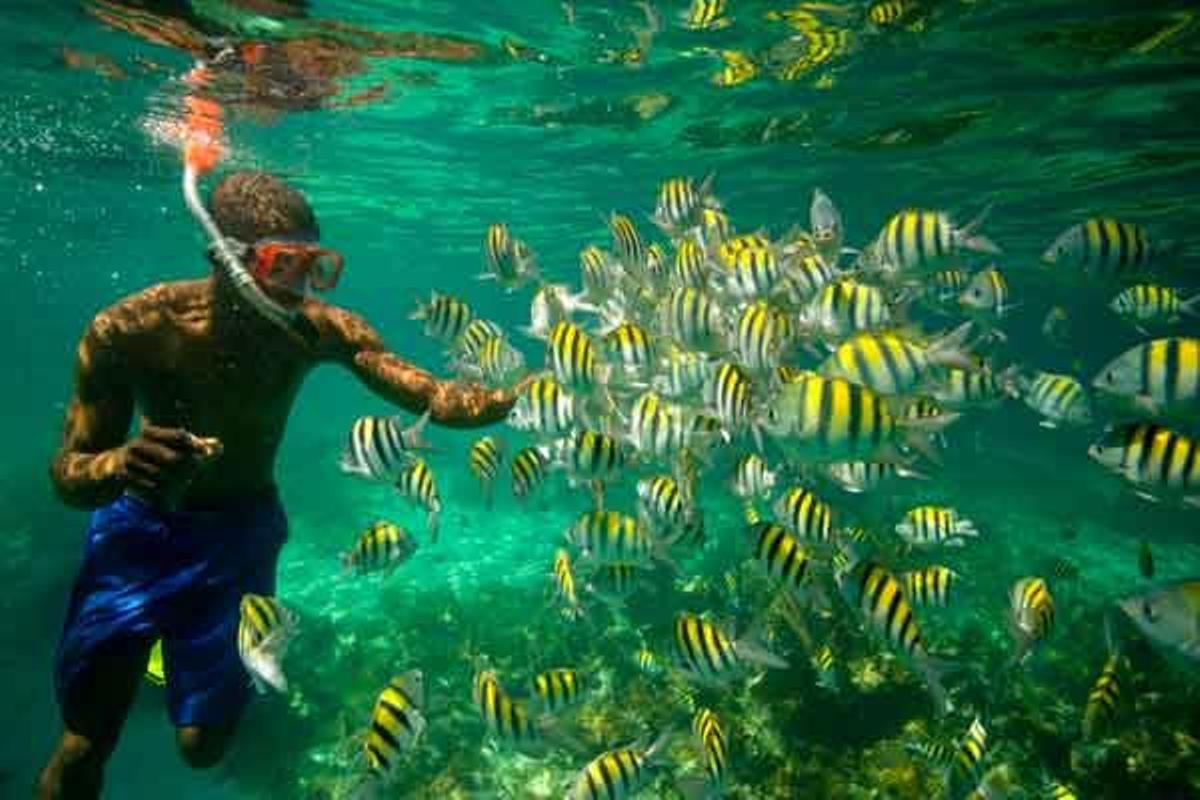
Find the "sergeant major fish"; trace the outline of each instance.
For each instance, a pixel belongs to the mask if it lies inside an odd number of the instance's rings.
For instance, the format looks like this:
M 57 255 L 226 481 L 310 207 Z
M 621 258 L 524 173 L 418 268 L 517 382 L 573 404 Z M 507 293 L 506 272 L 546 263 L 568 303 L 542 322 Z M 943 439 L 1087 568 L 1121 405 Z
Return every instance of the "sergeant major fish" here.
M 417 421 L 407 428 L 401 427 L 401 417 L 364 416 L 357 419 L 352 425 L 347 444 L 341 456 L 339 466 L 343 472 L 376 481 L 393 482 L 414 456 L 413 451 L 431 446 L 422 434 L 429 421 L 430 415 L 428 409 Z
M 249 593 L 242 596 L 239 608 L 238 653 L 257 690 L 263 694 L 268 686 L 280 692 L 286 692 L 289 685 L 281 667 L 289 645 L 297 630 L 297 617 L 273 597 Z

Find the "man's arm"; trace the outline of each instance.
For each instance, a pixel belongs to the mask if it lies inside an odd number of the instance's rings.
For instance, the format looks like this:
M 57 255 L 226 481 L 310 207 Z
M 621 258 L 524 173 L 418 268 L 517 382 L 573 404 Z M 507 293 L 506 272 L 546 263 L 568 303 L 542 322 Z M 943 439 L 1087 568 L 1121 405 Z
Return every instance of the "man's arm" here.
M 431 374 L 388 351 L 378 333 L 358 315 L 337 307 L 314 303 L 306 307 L 306 313 L 320 332 L 319 358 L 344 364 L 372 391 L 390 402 L 417 414 L 429 410 L 433 421 L 445 426 L 467 428 L 492 424 L 505 418 L 515 401 L 514 392 L 503 389 L 489 389 L 477 385 L 436 379 Z
M 131 422 L 134 403 L 131 387 L 120 373 L 118 352 L 114 343 L 111 321 L 101 312 L 89 327 L 78 345 L 74 393 L 67 412 L 62 445 L 51 465 L 51 477 L 60 498 L 69 505 L 82 508 L 94 508 L 114 500 L 125 488 L 123 444 Z

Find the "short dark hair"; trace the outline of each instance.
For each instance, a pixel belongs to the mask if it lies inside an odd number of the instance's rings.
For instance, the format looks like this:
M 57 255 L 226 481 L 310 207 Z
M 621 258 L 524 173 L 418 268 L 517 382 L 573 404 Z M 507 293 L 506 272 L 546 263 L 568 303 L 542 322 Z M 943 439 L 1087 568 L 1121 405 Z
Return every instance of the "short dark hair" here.
M 241 171 L 225 177 L 212 191 L 209 203 L 215 222 L 223 234 L 248 244 L 266 238 L 319 238 L 319 229 L 315 215 L 303 194 L 280 179 L 263 172 Z

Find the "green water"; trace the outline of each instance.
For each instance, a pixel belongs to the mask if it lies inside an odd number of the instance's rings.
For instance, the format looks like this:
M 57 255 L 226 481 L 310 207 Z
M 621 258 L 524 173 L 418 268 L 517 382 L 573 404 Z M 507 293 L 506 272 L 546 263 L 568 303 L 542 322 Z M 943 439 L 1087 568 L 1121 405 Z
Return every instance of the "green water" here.
M 739 230 L 782 232 L 805 219 L 813 186 L 827 190 L 845 214 L 848 244 L 865 246 L 892 212 L 911 204 L 947 209 L 966 219 L 991 204 L 986 224 L 1016 301 L 1000 360 L 1091 377 L 1105 361 L 1143 338 L 1107 314 L 1108 295 L 1077 280 L 1052 280 L 1036 258 L 1061 229 L 1094 213 L 1120 216 L 1175 242 L 1174 284 L 1196 290 L 1195 210 L 1200 202 L 1200 28 L 1187 4 L 928 2 L 909 26 L 874 30 L 860 2 L 816 12 L 830 26 L 850 31 L 850 48 L 793 83 L 764 76 L 732 89 L 711 85 L 720 60 L 700 47 L 761 52 L 793 33 L 765 13 L 787 5 L 730 0 L 734 25 L 714 33 L 682 30 L 683 3 L 659 4 L 664 25 L 640 68 L 602 63 L 604 50 L 630 48 L 645 17 L 633 3 L 578 3 L 573 27 L 557 3 L 312 1 L 308 15 L 377 30 L 449 33 L 483 44 L 487 58 L 471 65 L 371 56 L 317 110 L 235 109 L 230 115 L 231 167 L 257 167 L 285 176 L 312 199 L 327 243 L 344 251 L 348 268 L 333 300 L 367 316 L 402 355 L 442 372 L 443 352 L 405 316 L 432 289 L 456 293 L 511 331 L 531 364 L 541 365 L 542 345 L 514 333 L 527 320 L 530 291 L 507 294 L 476 280 L 485 226 L 501 219 L 533 246 L 548 277 L 579 286 L 577 253 L 585 243 L 610 244 L 603 217 L 616 208 L 645 219 L 663 178 L 716 173 L 716 192 Z M 703 494 L 710 543 L 702 554 L 680 553 L 681 579 L 658 573 L 619 619 L 598 606 L 584 623 L 566 623 L 547 599 L 552 553 L 588 498 L 555 476 L 536 504 L 520 508 L 505 491 L 489 513 L 464 465 L 471 434 L 435 430 L 435 466 L 445 507 L 442 538 L 385 581 L 341 579 L 337 557 L 373 518 L 386 515 L 420 532 L 422 516 L 387 490 L 339 474 L 335 461 L 354 417 L 389 411 L 346 374 L 330 367 L 311 376 L 291 420 L 276 472 L 292 527 L 279 569 L 279 595 L 304 621 L 286 666 L 295 691 L 253 703 L 232 753 L 214 772 L 190 773 L 176 756 L 159 689 L 144 687 L 108 773 L 108 797 L 328 798 L 362 772 L 345 737 L 365 728 L 375 696 L 394 672 L 423 668 L 432 697 L 427 734 L 383 796 L 557 797 L 592 754 L 674 727 L 681 733 L 650 796 L 673 797 L 673 781 L 700 770 L 689 736 L 690 712 L 666 679 L 641 676 L 632 659 L 641 641 L 666 654 L 673 615 L 685 609 L 747 624 L 769 595 L 748 564 L 740 510 L 721 482 L 731 454 L 721 453 Z M 1103 615 L 1114 599 L 1146 586 L 1137 569 L 1138 541 L 1151 542 L 1161 581 L 1200 573 L 1196 513 L 1143 502 L 1085 455 L 1096 429 L 1045 431 L 1021 403 L 1008 403 L 955 424 L 943 466 L 880 497 L 821 490 L 838 511 L 884 533 L 911 504 L 950 502 L 978 523 L 983 540 L 944 559 L 969 579 L 954 610 L 921 613 L 931 649 L 956 665 L 946 680 L 960 710 L 938 721 L 920 683 L 843 612 L 815 630 L 835 648 L 844 678 L 836 695 L 816 688 L 806 653 L 785 627 L 772 643 L 793 667 L 697 695 L 721 715 L 732 744 L 726 797 L 927 797 L 941 774 L 903 748 L 925 733 L 956 738 L 979 711 L 995 746 L 990 763 L 1012 763 L 1026 797 L 1041 797 L 1047 775 L 1074 785 L 1083 797 L 1191 798 L 1200 794 L 1200 703 L 1193 677 L 1129 634 L 1122 706 L 1108 741 L 1081 757 L 1077 743 L 1083 701 L 1104 659 Z M 77 338 L 96 310 L 146 285 L 204 274 L 203 238 L 180 201 L 178 154 L 151 134 L 176 110 L 191 56 L 106 26 L 75 4 L 9 0 L 2 15 L 0 72 L 0 275 L 0 312 L 11 342 L 0 409 L 7 452 L 1 462 L 0 647 L 7 724 L 0 748 L 0 796 L 24 797 L 60 731 L 52 690 L 51 662 L 87 519 L 55 501 L 45 471 L 59 440 Z M 583 748 L 527 757 L 490 745 L 469 697 L 473 655 L 485 654 L 513 688 L 547 666 L 577 666 L 596 688 L 567 726 Z M 1020 576 L 1045 573 L 1055 556 L 1078 564 L 1080 579 L 1059 584 L 1056 630 L 1024 667 L 1007 674 L 1006 590 Z M 1077 336 L 1066 350 L 1049 346 L 1039 326 L 1051 306 L 1068 307 Z M 543 50 L 552 64 L 511 60 L 499 46 L 505 36 Z M 612 506 L 632 508 L 633 479 L 610 490 Z M 733 569 L 746 583 L 735 608 L 721 576 Z M 384 83 L 382 98 L 362 105 L 340 102 Z M 883 673 L 882 683 L 849 680 L 846 669 Z M 527 437 L 501 430 L 514 451 Z

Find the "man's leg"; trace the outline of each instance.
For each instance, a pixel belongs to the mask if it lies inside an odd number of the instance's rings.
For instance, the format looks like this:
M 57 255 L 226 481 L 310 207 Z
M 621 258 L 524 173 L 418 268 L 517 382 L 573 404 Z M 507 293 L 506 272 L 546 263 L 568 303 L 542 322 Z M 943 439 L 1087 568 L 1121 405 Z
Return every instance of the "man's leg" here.
M 37 800 L 91 800 L 100 796 L 104 767 L 116 744 L 144 672 L 150 645 L 129 641 L 119 649 L 97 656 L 73 684 L 63 708 L 65 730 L 59 745 L 41 774 L 37 790 Z
M 182 726 L 177 729 L 177 745 L 182 756 L 189 766 L 196 769 L 205 769 L 213 767 L 220 762 L 227 750 L 234 731 L 233 726 Z

